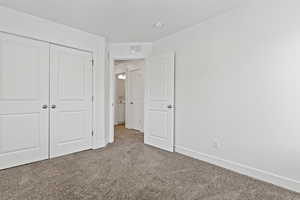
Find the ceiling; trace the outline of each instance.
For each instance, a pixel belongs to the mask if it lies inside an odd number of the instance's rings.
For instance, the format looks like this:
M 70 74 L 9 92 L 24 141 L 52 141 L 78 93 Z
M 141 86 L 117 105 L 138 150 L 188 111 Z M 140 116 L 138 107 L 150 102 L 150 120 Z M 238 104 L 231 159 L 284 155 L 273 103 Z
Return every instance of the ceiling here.
M 107 37 L 112 42 L 152 42 L 180 30 L 198 23 L 207 18 L 215 15 L 226 10 L 239 5 L 242 0 L 75 0 L 0 0 L 0 5 L 24 12 L 43 18 L 47 19 L 76 28 L 95 34 Z M 153 28 L 153 25 L 159 21 L 166 25 L 161 29 Z

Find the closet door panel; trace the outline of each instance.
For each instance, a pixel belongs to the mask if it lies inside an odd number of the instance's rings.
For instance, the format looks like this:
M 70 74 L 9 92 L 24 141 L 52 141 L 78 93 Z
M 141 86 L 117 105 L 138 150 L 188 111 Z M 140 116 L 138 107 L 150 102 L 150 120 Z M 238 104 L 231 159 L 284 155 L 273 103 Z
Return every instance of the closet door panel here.
M 91 61 L 93 56 L 89 53 L 81 51 L 52 45 L 51 48 L 51 90 L 50 94 L 51 98 L 50 127 L 50 158 L 81 151 L 86 150 L 91 148 L 92 126 L 92 65 Z
M 49 103 L 49 44 L 19 37 L 0 33 L 0 169 L 11 167 L 36 161 L 42 160 L 48 158 L 48 119 L 49 111 L 47 107 Z

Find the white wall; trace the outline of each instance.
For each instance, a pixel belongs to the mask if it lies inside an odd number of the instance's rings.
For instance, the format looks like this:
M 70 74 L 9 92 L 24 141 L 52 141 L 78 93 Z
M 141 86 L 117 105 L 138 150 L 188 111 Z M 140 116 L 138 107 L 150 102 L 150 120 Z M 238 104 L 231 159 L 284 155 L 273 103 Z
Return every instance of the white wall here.
M 198 25 L 175 34 L 154 43 L 153 48 L 154 53 L 160 53 L 168 51 L 176 51 L 176 123 L 175 132 L 176 150 L 182 153 L 244 173 L 300 192 L 300 11 L 300 1 L 292 0 L 280 1 L 264 1 L 233 10 L 205 21 Z
M 13 10 L 2 7 L 0 7 L 0 31 L 16 34 L 50 42 L 64 45 L 76 48 L 92 51 L 95 61 L 95 86 L 94 90 L 95 94 L 95 111 L 94 116 L 95 120 L 94 127 L 95 134 L 93 140 L 93 147 L 96 148 L 102 147 L 106 145 L 104 129 L 105 130 L 104 106 L 105 100 L 104 90 L 105 88 L 105 50 L 106 42 L 105 38 L 94 35 L 56 23 Z

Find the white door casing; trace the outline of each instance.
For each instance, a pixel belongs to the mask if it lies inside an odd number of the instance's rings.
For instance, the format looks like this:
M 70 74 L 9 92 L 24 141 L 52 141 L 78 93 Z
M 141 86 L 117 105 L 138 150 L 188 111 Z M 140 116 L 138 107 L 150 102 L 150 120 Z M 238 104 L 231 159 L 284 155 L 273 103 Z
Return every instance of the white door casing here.
M 50 54 L 51 58 L 50 71 L 50 110 L 50 158 L 90 149 L 92 140 L 92 61 L 92 56 L 90 53 L 73 49 L 52 45 L 51 44 Z
M 173 152 L 174 150 L 174 88 L 175 64 L 174 60 L 176 55 L 172 52 L 173 53 L 168 53 L 149 57 L 146 61 L 145 74 L 145 130 L 144 137 L 145 143 L 165 150 Z
M 114 61 L 111 57 L 110 59 L 110 63 L 109 72 L 110 76 L 109 85 L 110 86 L 109 91 L 109 112 L 109 139 L 109 143 L 113 143 L 114 141 L 114 131 L 115 125 L 114 127 L 115 117 L 115 84 L 116 78 L 114 70 Z
M 11 167 L 49 158 L 48 157 L 48 117 L 49 111 L 46 106 L 49 104 L 49 44 L 6 34 L 0 33 L 0 169 Z
M 134 129 L 138 130 L 142 132 L 144 131 L 144 74 L 143 69 L 135 69 L 137 70 L 128 71 L 127 88 L 128 95 L 127 96 L 127 107 L 128 109 L 126 113 L 127 117 L 128 124 L 128 128 Z

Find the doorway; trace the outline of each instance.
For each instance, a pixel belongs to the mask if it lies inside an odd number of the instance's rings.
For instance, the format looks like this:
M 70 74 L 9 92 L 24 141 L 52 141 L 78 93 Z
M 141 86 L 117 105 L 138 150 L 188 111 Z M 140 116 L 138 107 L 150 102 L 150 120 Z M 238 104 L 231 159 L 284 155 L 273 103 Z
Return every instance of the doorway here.
M 124 98 L 122 95 L 116 94 L 116 79 L 125 79 L 125 104 L 124 108 L 125 116 L 123 123 L 127 129 L 137 130 L 144 133 L 144 143 L 167 151 L 174 152 L 175 134 L 174 136 L 175 110 L 175 102 L 174 98 L 175 92 L 175 52 L 168 52 L 158 55 L 152 55 L 146 58 L 132 60 L 128 59 L 119 59 L 111 57 L 110 68 L 110 101 L 111 105 L 109 115 L 109 142 L 114 143 L 116 119 L 121 112 L 123 111 L 115 110 L 123 106 L 117 105 L 122 103 Z
M 144 73 L 145 59 L 138 59 L 136 60 L 114 60 L 114 90 L 115 88 L 114 97 L 114 126 L 123 125 L 128 129 L 132 129 L 143 133 L 144 129 Z

